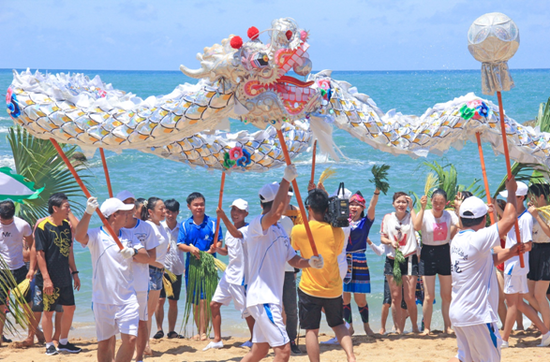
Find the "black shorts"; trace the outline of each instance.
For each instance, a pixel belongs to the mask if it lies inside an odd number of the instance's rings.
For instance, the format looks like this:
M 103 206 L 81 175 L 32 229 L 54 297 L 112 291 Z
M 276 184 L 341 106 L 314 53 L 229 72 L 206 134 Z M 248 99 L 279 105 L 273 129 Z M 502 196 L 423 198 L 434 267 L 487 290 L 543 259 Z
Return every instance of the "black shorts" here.
M 451 267 L 450 246 L 447 242 L 447 244 L 437 246 L 427 245 L 422 245 L 419 267 L 419 274 L 423 276 L 434 276 L 437 274 L 447 276 L 451 276 Z
M 384 278 L 384 295 L 383 304 L 387 304 L 391 305 L 391 293 L 387 279 L 388 278 Z M 402 288 L 402 295 L 401 308 L 405 310 L 407 309 L 407 306 L 404 298 L 404 294 L 403 285 Z
M 49 308 L 49 311 L 59 311 L 58 306 L 75 306 L 74 293 L 73 286 L 67 286 L 65 287 L 54 288 L 59 290 L 59 297 L 55 301 Z M 36 285 L 35 288 L 35 292 L 34 303 L 32 309 L 33 312 L 43 312 L 43 287 Z
M 529 280 L 536 281 L 550 281 L 550 243 L 532 243 L 532 249 L 529 253 L 529 266 L 530 270 L 527 276 Z
M 5 305 L 6 303 L 7 295 L 3 291 L 4 288 L 8 289 L 12 289 L 25 280 L 27 275 L 28 271 L 27 267 L 25 265 L 15 270 L 0 270 L 0 283 L 5 287 L 0 289 L 0 305 Z M 31 293 L 29 289 L 24 296 L 24 299 L 28 304 L 31 300 Z M 12 278 L 8 278 L 7 273 L 11 273 L 11 274 L 15 280 L 16 284 L 15 285 L 9 280 Z
M 342 296 L 335 298 L 320 298 L 311 296 L 303 292 L 298 287 L 299 305 L 299 316 L 301 328 L 308 330 L 312 330 L 319 329 L 322 311 L 323 307 L 325 312 L 327 324 L 332 328 L 336 327 L 344 323 L 343 316 L 343 301 Z
M 408 275 L 412 275 L 417 276 L 419 275 L 418 266 L 418 259 L 416 253 L 414 253 L 406 258 L 404 263 L 400 264 L 401 272 L 403 276 Z M 386 257 L 384 269 L 384 275 L 393 275 L 394 259 L 390 259 L 389 257 Z M 411 262 L 411 267 L 409 271 L 409 262 Z
M 172 282 L 167 274 L 165 272 L 164 277 L 169 280 L 172 286 L 173 291 L 174 295 L 172 297 L 168 297 L 169 300 L 179 300 L 181 291 L 182 281 L 182 275 L 178 275 L 175 277 L 177 277 L 176 281 Z M 164 287 L 164 282 L 160 293 L 160 297 L 158 298 L 166 298 L 166 293 Z

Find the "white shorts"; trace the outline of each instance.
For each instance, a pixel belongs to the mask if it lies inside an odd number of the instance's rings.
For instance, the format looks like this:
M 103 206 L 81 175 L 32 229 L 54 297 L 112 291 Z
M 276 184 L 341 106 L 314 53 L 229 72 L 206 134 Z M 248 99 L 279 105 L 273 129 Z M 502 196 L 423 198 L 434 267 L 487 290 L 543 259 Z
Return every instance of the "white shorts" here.
M 484 324 L 464 327 L 453 327 L 456 335 L 458 347 L 458 353 L 457 357 L 462 362 L 501 362 L 501 346 L 502 340 L 499 333 L 497 323 Z
M 504 274 L 504 294 L 515 294 L 519 293 L 521 294 L 525 294 L 529 293 L 527 280 L 527 275 L 510 275 Z
M 141 292 L 136 292 L 139 308 L 139 320 L 142 321 L 147 321 L 148 319 L 148 293 L 147 291 L 143 291 Z
M 255 320 L 252 341 L 254 343 L 268 343 L 272 348 L 282 346 L 290 342 L 283 319 L 282 320 L 281 306 L 274 304 L 262 304 L 248 307 L 248 310 Z
M 251 315 L 246 308 L 246 301 L 245 290 L 244 286 L 233 284 L 228 283 L 223 276 L 216 288 L 214 296 L 212 297 L 212 301 L 220 303 L 225 306 L 229 305 L 232 299 L 235 309 L 241 313 L 241 317 L 245 318 Z
M 139 310 L 138 303 L 130 303 L 122 305 L 117 305 L 94 303 L 93 308 L 96 326 L 97 341 L 101 341 L 106 340 L 119 333 L 132 335 L 137 337 L 139 318 L 138 308 Z

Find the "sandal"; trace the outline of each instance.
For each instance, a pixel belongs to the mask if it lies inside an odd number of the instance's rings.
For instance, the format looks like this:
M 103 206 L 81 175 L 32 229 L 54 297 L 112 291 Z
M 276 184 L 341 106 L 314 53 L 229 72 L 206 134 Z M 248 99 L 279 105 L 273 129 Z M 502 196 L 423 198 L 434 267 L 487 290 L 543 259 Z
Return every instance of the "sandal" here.
M 162 330 L 158 330 L 160 331 L 157 331 L 155 335 L 152 337 L 155 339 L 160 339 L 164 337 L 164 332 Z
M 178 334 L 177 332 L 173 331 L 172 331 L 168 333 L 167 336 L 168 339 L 173 339 L 178 338 L 176 339 L 181 339 L 185 338 L 183 336 Z

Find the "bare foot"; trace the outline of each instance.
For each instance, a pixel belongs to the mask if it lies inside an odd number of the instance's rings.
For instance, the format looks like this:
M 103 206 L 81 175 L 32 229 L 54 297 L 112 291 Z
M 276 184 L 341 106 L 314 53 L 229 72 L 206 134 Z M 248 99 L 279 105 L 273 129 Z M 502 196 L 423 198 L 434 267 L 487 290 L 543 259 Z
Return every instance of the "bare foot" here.
M 454 331 L 449 327 L 447 328 L 446 328 L 444 333 L 450 335 L 454 335 Z
M 431 335 L 431 331 L 428 329 L 426 329 L 420 334 L 426 336 Z
M 153 356 L 153 352 L 149 346 L 147 346 L 144 350 L 143 354 L 149 356 Z
M 418 327 L 414 327 L 413 325 L 413 328 L 412 332 L 415 334 L 420 334 L 420 329 L 419 331 Z
M 192 340 L 196 341 L 200 341 L 200 335 L 198 334 L 194 336 L 193 335 Z
M 200 340 L 203 341 L 207 341 L 205 340 L 209 339 L 207 335 L 205 334 L 207 333 L 202 333 L 201 336 Z
M 386 329 L 384 328 L 380 328 L 379 333 L 379 334 L 384 335 L 386 333 Z
M 370 327 L 368 323 L 364 323 L 364 329 L 367 336 L 372 336 L 370 337 L 374 336 L 374 333 Z

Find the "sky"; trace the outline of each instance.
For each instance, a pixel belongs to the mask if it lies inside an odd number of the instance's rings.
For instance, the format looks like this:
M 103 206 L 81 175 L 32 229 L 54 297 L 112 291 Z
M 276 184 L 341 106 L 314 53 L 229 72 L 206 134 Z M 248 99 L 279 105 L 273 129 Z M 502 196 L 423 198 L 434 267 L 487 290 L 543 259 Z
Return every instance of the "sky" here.
M 0 68 L 120 70 L 178 70 L 180 63 L 192 68 L 200 67 L 195 55 L 206 46 L 211 46 L 232 34 L 239 35 L 246 40 L 246 30 L 255 25 L 260 31 L 269 28 L 273 19 L 287 17 L 294 18 L 300 27 L 310 32 L 310 56 L 314 70 L 420 70 L 479 69 L 480 65 L 469 53 L 467 47 L 467 30 L 475 19 L 488 12 L 501 12 L 513 19 L 519 28 L 521 40 L 519 50 L 509 62 L 510 68 L 550 68 L 550 0 L 399 0 L 318 0 L 314 1 L 294 0 L 222 0 L 158 0 L 154 1 L 124 0 L 57 0 L 0 0 Z

